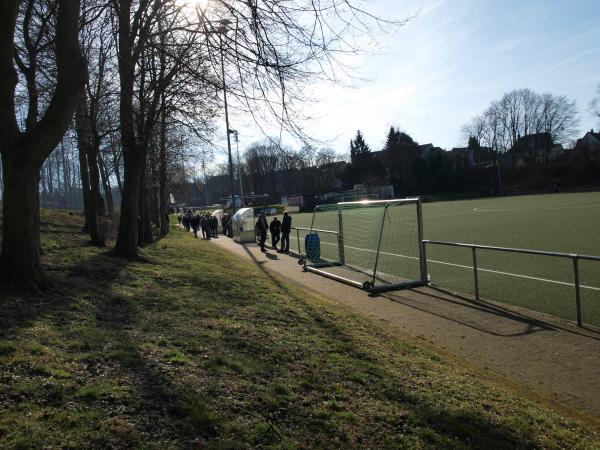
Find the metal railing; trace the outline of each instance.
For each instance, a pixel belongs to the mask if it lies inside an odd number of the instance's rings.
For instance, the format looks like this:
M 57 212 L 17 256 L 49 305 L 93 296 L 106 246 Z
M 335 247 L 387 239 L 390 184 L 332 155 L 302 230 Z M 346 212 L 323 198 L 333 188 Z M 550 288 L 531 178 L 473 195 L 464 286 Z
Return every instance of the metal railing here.
M 511 253 L 527 254 L 563 258 L 568 258 L 572 260 L 573 268 L 575 294 L 576 314 L 577 326 L 583 327 L 581 307 L 581 300 L 579 276 L 579 260 L 595 261 L 600 262 L 600 256 L 583 255 L 575 254 L 524 249 L 481 245 L 431 240 L 423 240 L 423 250 L 425 251 L 427 245 L 437 245 L 466 248 L 470 248 L 472 252 L 473 275 L 475 295 L 476 300 L 480 300 L 479 280 L 478 276 L 477 255 L 477 249 Z
M 298 251 L 291 249 L 290 250 L 291 253 L 301 256 L 305 256 L 305 253 L 303 251 L 303 244 L 300 235 L 300 231 L 305 231 L 308 233 L 311 231 L 310 228 L 300 227 L 296 227 L 292 226 L 290 236 L 290 243 L 293 238 L 291 234 L 295 231 Z M 316 230 L 314 231 L 325 233 L 336 233 L 326 230 Z M 270 233 L 267 233 L 267 241 L 271 241 Z

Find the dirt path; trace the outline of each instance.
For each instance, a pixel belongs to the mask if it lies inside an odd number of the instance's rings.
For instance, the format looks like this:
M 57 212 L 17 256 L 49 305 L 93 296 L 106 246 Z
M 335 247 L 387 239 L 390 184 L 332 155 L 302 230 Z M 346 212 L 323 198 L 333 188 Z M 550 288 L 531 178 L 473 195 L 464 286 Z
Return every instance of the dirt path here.
M 302 271 L 294 257 L 278 254 L 272 251 L 265 256 L 255 244 L 240 245 L 227 238 L 217 238 L 213 243 L 255 262 L 266 270 L 328 297 L 338 303 L 374 320 L 382 322 L 413 338 L 424 340 L 445 351 L 498 374 L 510 383 L 529 391 L 534 390 L 547 402 L 563 411 L 580 412 L 600 420 L 600 331 L 577 328 L 572 323 L 512 306 L 472 300 L 455 296 L 426 287 L 413 290 L 403 290 L 372 297 L 366 292 L 314 274 Z

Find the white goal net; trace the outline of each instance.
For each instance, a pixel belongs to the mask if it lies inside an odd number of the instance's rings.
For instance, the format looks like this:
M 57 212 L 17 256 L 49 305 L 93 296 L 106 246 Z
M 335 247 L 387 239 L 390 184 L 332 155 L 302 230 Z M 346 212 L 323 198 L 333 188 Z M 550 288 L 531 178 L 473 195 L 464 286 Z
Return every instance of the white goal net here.
M 350 202 L 317 206 L 314 210 L 311 227 L 305 242 L 306 257 L 303 261 L 305 269 L 355 286 L 370 290 L 385 290 L 426 284 L 427 278 L 425 260 L 422 241 L 422 225 L 421 202 L 419 198 Z

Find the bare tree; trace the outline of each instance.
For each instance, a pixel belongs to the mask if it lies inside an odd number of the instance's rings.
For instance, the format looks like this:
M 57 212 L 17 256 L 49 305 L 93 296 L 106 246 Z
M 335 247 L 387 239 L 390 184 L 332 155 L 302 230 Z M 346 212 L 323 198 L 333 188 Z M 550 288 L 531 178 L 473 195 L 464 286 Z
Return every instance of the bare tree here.
M 211 3 L 211 8 L 205 11 L 197 10 L 195 14 L 184 13 L 174 2 L 165 0 L 112 0 L 118 27 L 120 94 L 120 122 L 124 172 L 123 195 L 119 233 L 116 248 L 118 254 L 129 257 L 137 255 L 138 229 L 139 206 L 152 130 L 159 119 L 163 93 L 172 84 L 176 74 L 184 68 L 214 90 L 231 96 L 237 107 L 252 114 L 259 125 L 262 114 L 266 115 L 290 132 L 304 136 L 299 125 L 297 108 L 305 97 L 304 85 L 316 78 L 336 79 L 339 70 L 344 70 L 339 55 L 359 50 L 362 39 L 372 34 L 371 27 L 384 25 L 383 21 L 356 7 L 352 2 L 335 0 L 287 2 L 264 0 L 253 2 L 238 0 L 221 0 Z M 155 60 L 150 52 L 163 34 L 177 44 L 166 46 L 172 50 L 162 55 L 167 61 Z M 162 67 L 155 81 L 147 77 L 152 64 Z M 209 74 L 205 71 L 206 63 L 211 70 Z
M 577 128 L 579 121 L 579 115 L 575 100 L 570 100 L 565 96 L 554 96 L 550 94 L 544 94 L 541 98 L 539 115 L 540 123 L 539 132 L 545 132 L 549 134 L 553 142 L 566 142 L 572 139 L 577 132 Z
M 56 73 L 51 99 L 41 117 L 28 112 L 25 130 L 18 125 L 15 97 L 19 80 L 14 62 L 31 66 L 39 62 L 37 53 L 30 54 L 27 64 L 15 48 L 15 34 L 19 33 L 26 41 L 28 29 L 25 23 L 18 20 L 20 12 L 26 16 L 32 12 L 33 2 L 21 2 L 14 0 L 4 2 L 0 10 L 0 101 L 0 150 L 3 161 L 4 189 L 3 194 L 3 225 L 1 270 L 4 277 L 12 281 L 19 281 L 32 285 L 40 285 L 44 280 L 40 260 L 39 217 L 39 193 L 40 171 L 43 163 L 62 138 L 69 125 L 77 103 L 77 94 L 86 76 L 78 41 L 79 0 L 60 0 L 50 4 L 51 12 L 48 16 L 48 27 L 53 29 L 52 44 Z M 38 96 L 34 81 L 27 79 L 27 86 L 30 111 L 35 111 Z M 17 29 L 18 22 L 22 25 Z
M 145 179 L 148 154 L 159 118 L 165 92 L 183 68 L 193 66 L 194 52 L 203 35 L 179 28 L 183 19 L 181 10 L 168 0 L 142 0 L 135 3 L 130 0 L 114 0 L 112 3 L 118 23 L 118 32 L 120 95 L 120 128 L 124 173 L 121 215 L 116 250 L 117 254 L 129 257 L 137 255 L 137 246 L 151 239 L 145 209 Z M 153 40 L 166 32 L 171 40 L 170 51 L 159 50 L 162 39 Z
M 88 8 L 82 16 L 83 27 L 81 33 L 82 46 L 88 63 L 88 70 L 89 76 L 86 85 L 80 90 L 79 103 L 75 117 L 76 128 L 78 140 L 81 180 L 86 221 L 84 230 L 90 233 L 91 242 L 96 245 L 105 245 L 106 238 L 98 223 L 98 216 L 103 216 L 107 207 L 109 212 L 113 211 L 112 195 L 100 151 L 103 141 L 110 132 L 110 123 L 103 120 L 106 115 L 106 111 L 111 109 L 114 97 L 110 80 L 112 57 L 112 37 L 110 31 L 109 16 L 101 9 L 99 14 L 95 14 L 96 20 L 90 20 L 86 15 L 92 13 Z M 101 179 L 104 187 L 106 203 L 102 197 L 100 187 Z M 87 6 L 93 6 L 93 2 L 87 0 Z
M 538 94 L 528 89 L 520 89 L 505 94 L 501 100 L 493 102 L 487 110 L 481 115 L 476 117 L 462 128 L 463 137 L 466 142 L 470 136 L 476 137 L 482 144 L 490 147 L 497 151 L 505 151 L 511 148 L 521 137 L 537 133 L 547 133 L 553 141 L 567 141 L 572 138 L 577 131 L 579 116 L 576 103 L 564 96 L 557 96 L 550 94 Z

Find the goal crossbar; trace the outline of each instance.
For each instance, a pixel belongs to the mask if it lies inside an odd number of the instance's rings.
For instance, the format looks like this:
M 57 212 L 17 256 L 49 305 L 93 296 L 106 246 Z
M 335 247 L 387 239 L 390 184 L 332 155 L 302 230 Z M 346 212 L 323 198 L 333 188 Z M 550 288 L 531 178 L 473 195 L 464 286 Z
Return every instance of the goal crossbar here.
M 418 197 L 414 197 L 412 198 L 398 199 L 376 200 L 366 200 L 347 202 L 338 202 L 337 204 L 338 206 L 353 205 L 382 205 L 401 204 L 414 203 L 418 203 L 422 200 Z

